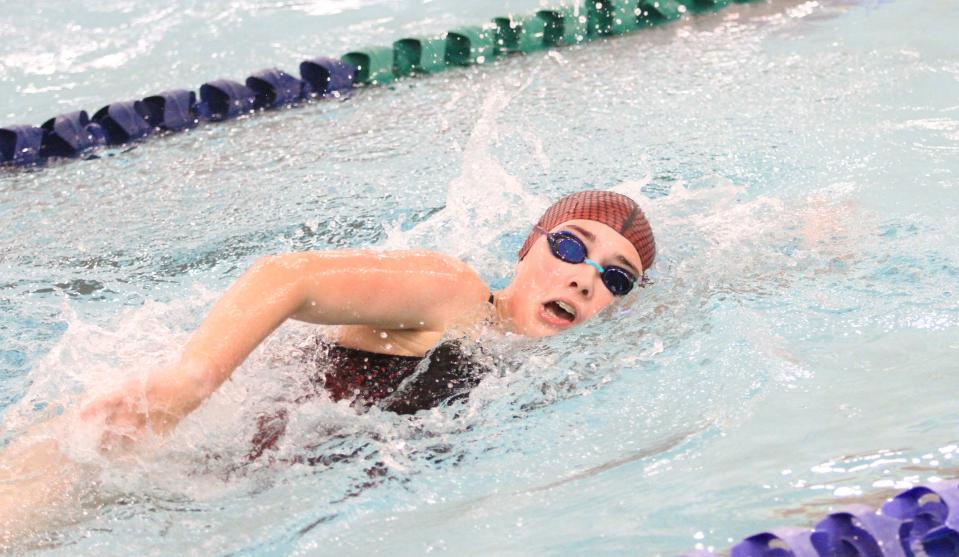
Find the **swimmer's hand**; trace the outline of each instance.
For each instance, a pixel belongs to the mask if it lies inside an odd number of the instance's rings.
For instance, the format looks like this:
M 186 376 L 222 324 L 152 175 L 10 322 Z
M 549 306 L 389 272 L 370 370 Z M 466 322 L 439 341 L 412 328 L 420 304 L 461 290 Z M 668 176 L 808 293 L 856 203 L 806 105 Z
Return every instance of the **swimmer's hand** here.
M 100 442 L 100 449 L 105 452 L 131 449 L 148 436 L 162 436 L 172 431 L 182 419 L 200 405 L 212 390 L 208 384 L 208 371 L 201 366 L 182 362 L 178 365 L 153 371 L 144 377 L 129 380 L 106 394 L 95 397 L 82 406 L 79 415 L 81 420 L 89 422 L 102 422 L 104 430 Z

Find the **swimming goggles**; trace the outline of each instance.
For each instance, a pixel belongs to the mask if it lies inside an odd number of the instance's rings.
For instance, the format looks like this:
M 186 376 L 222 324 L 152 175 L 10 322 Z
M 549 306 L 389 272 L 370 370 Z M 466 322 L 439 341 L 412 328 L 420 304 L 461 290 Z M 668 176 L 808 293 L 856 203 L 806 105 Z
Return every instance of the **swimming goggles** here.
M 562 261 L 573 264 L 587 263 L 597 269 L 606 288 L 615 296 L 623 296 L 630 292 L 636 282 L 636 278 L 630 273 L 624 269 L 616 266 L 610 266 L 604 267 L 595 261 L 587 257 L 587 248 L 579 237 L 568 231 L 559 231 L 547 234 L 548 244 L 553 255 Z

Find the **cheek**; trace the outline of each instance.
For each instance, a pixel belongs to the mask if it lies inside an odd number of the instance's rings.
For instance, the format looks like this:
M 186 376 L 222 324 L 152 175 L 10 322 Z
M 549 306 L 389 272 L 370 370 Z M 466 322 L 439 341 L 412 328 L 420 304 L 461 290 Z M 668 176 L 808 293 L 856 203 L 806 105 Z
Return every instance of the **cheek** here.
M 540 291 L 555 284 L 558 279 L 559 275 L 557 268 L 552 257 L 548 260 L 540 257 L 538 258 L 530 258 L 523 267 L 516 277 L 525 288 L 534 291 Z
M 598 285 L 603 290 L 598 290 L 591 303 L 588 316 L 590 318 L 603 310 L 613 303 L 615 299 L 611 293 L 606 289 L 604 285 Z
M 555 285 L 557 278 L 557 273 L 551 269 L 543 267 L 540 267 L 533 269 L 530 278 L 531 286 L 537 290 L 542 291 L 550 288 Z

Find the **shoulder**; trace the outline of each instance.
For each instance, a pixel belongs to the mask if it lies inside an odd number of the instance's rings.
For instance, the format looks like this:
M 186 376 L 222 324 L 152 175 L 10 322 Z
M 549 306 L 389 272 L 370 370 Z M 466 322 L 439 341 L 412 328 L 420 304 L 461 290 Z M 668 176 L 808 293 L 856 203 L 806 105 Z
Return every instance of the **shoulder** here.
M 434 315 L 437 321 L 443 323 L 443 330 L 457 323 L 471 322 L 480 318 L 487 309 L 490 290 L 478 274 L 471 266 L 455 257 L 431 250 L 406 250 L 404 251 L 393 251 L 371 252 L 385 261 L 392 271 L 401 270 L 391 276 L 402 277 L 403 289 L 414 298 L 429 308 L 428 312 Z
M 359 249 L 287 253 L 273 257 L 302 272 L 319 275 L 327 275 L 331 272 L 345 273 L 354 288 L 364 282 L 380 291 L 397 293 L 398 288 L 407 293 L 431 297 L 434 303 L 444 303 L 460 308 L 485 302 L 489 296 L 490 290 L 474 269 L 464 262 L 452 256 L 431 250 L 383 250 Z
M 451 272 L 478 277 L 471 267 L 457 258 L 431 250 L 395 250 L 350 249 L 346 250 L 327 250 L 290 252 L 262 257 L 258 262 L 269 263 L 275 262 L 296 264 L 317 263 L 347 265 L 351 267 L 390 267 L 431 270 L 441 272 Z
M 404 251 L 389 251 L 379 252 L 389 257 L 396 257 L 404 259 L 418 265 L 440 271 L 455 273 L 464 277 L 469 277 L 480 280 L 478 275 L 473 268 L 459 259 L 449 255 L 430 250 L 406 250 Z
M 419 273 L 425 272 L 429 277 L 434 277 L 437 282 L 460 294 L 465 302 L 472 303 L 485 303 L 490 293 L 489 289 L 475 270 L 466 263 L 452 256 L 431 250 L 410 250 L 408 251 L 384 252 L 389 257 L 397 257 L 404 260 L 404 264 L 409 266 L 411 271 Z

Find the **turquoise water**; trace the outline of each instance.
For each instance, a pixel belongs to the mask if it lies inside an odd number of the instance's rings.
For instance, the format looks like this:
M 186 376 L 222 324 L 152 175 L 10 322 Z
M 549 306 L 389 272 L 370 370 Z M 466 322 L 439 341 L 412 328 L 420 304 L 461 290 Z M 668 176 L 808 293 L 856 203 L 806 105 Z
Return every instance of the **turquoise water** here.
M 490 340 L 503 363 L 462 405 L 406 418 L 374 411 L 363 415 L 325 400 L 299 406 L 278 454 L 285 459 L 324 457 L 318 466 L 258 463 L 240 469 L 257 413 L 276 408 L 274 398 L 297 390 L 303 371 L 294 356 L 314 329 L 297 323 L 284 327 L 235 374 L 235 378 L 146 459 L 102 468 L 100 496 L 88 518 L 50 532 L 35 554 L 449 555 L 674 555 L 697 546 L 724 548 L 747 534 L 781 524 L 810 525 L 834 506 L 852 502 L 876 503 L 911 484 L 957 475 L 959 356 L 959 68 L 953 41 L 959 10 L 953 2 L 784 1 L 741 5 L 626 37 L 523 57 L 360 92 L 350 100 L 261 115 L 158 139 L 110 156 L 0 174 L 0 404 L 5 441 L 56 408 L 171 360 L 216 296 L 258 256 L 295 249 L 426 246 L 463 257 L 493 284 L 503 285 L 528 226 L 550 199 L 584 187 L 613 188 L 643 200 L 660 246 L 651 286 L 581 329 L 541 342 Z M 56 113 L 226 76 L 236 78 L 273 63 L 293 71 L 299 59 L 536 7 L 533 2 L 180 2 L 166 9 L 102 0 L 10 8 L 0 18 L 0 109 L 4 123 L 38 122 Z M 99 464 L 79 439 L 67 444 L 76 459 Z

